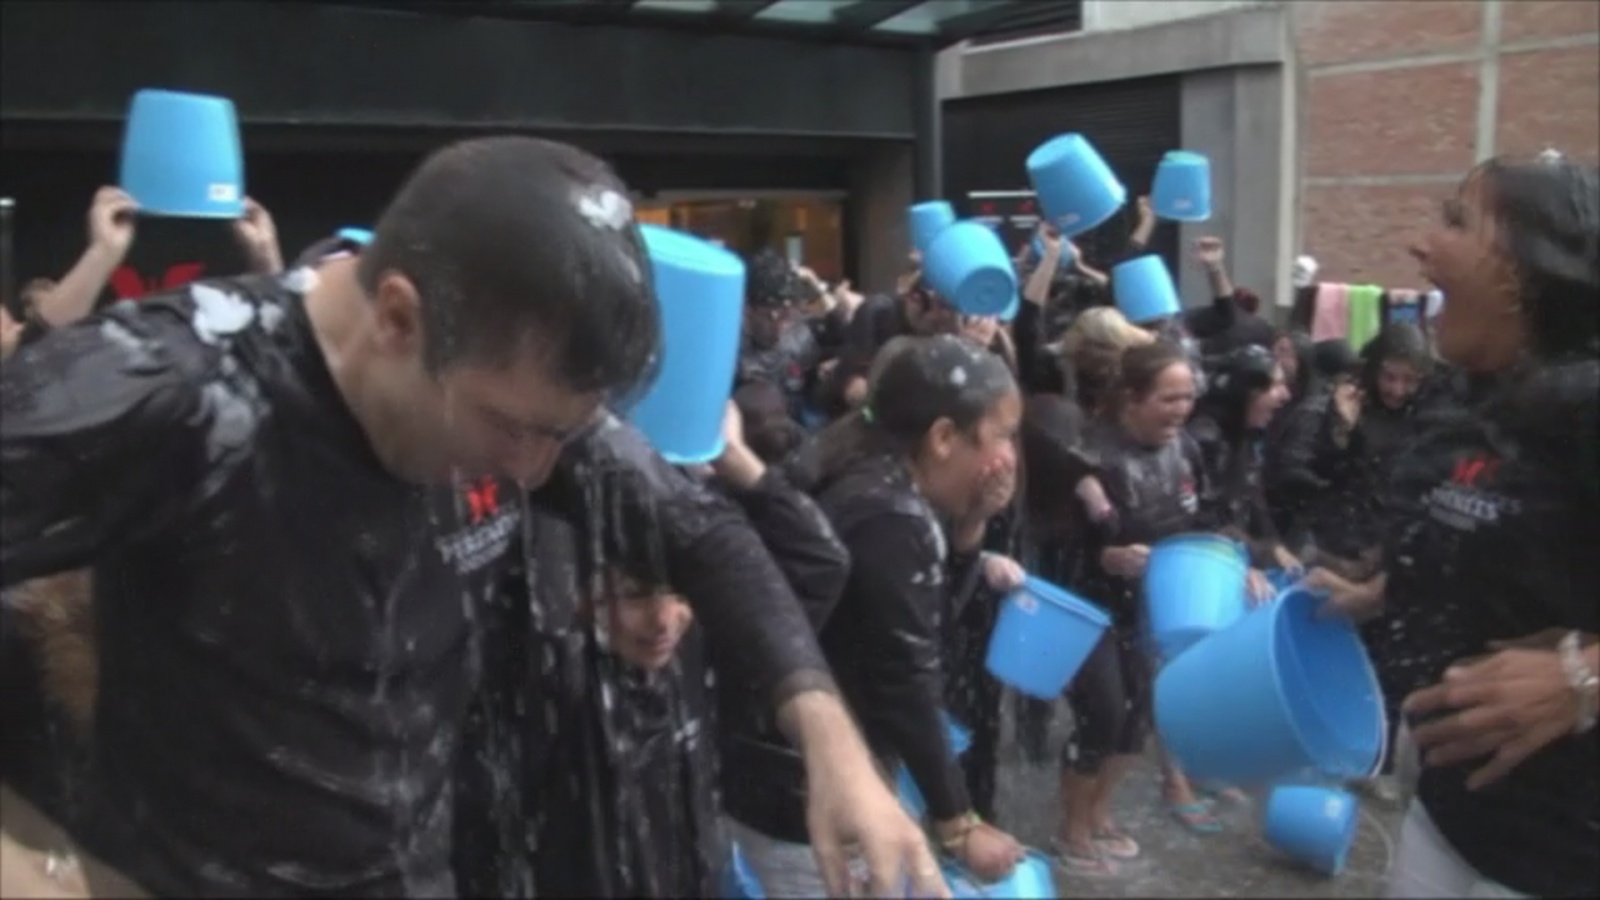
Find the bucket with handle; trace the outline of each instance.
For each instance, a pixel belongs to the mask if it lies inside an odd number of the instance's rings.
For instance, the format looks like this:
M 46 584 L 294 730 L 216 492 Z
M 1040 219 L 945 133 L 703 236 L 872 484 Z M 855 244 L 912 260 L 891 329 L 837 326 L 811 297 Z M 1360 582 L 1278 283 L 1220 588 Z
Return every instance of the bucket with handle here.
M 996 882 L 983 882 L 953 860 L 945 859 L 941 866 L 947 883 L 954 898 L 1014 898 L 1018 900 L 1041 900 L 1058 897 L 1051 860 L 1036 850 L 1029 849 L 1024 858 L 1007 877 Z
M 960 311 L 968 315 L 999 316 L 1016 303 L 1018 287 L 1014 265 L 1001 240 L 995 231 L 975 221 L 967 220 L 945 226 L 931 241 L 923 254 L 923 273 L 929 285 Z
M 1026 167 L 1040 207 L 1048 221 L 1068 238 L 1089 231 L 1110 219 L 1126 203 L 1126 189 L 1087 138 L 1078 133 L 1067 133 L 1048 140 L 1031 152 L 1026 161 Z
M 184 218 L 233 219 L 242 217 L 245 191 L 243 154 L 234 104 L 228 98 L 147 88 L 136 93 L 131 101 L 121 149 L 119 186 L 136 200 L 141 214 Z
M 1181 306 L 1177 290 L 1167 266 L 1158 254 L 1147 254 L 1118 264 L 1112 268 L 1112 289 L 1117 308 L 1131 323 L 1142 324 L 1173 316 L 1179 313 Z
M 1250 612 L 1234 624 L 1199 640 L 1161 670 L 1154 684 L 1154 719 L 1166 749 L 1191 778 L 1239 785 L 1266 784 L 1312 772 L 1335 779 L 1359 778 L 1381 766 L 1387 735 L 1382 697 L 1364 646 L 1348 620 L 1318 617 L 1321 596 L 1298 588 Z
M 661 320 L 663 355 L 657 375 L 646 392 L 628 412 L 628 417 L 665 459 L 678 466 L 711 462 L 724 450 L 723 421 L 734 378 L 740 341 L 744 301 L 745 265 L 734 253 L 686 233 L 645 223 L 639 227 L 650 259 Z
M 1031 576 L 1025 580 L 1023 587 L 1009 596 L 1003 604 L 987 650 L 986 667 L 994 677 L 1024 693 L 1040 699 L 1055 699 L 1072 679 L 1111 625 L 1110 617 L 1100 608 L 1053 584 Z
M 903 807 L 916 819 L 922 819 L 926 813 L 926 803 L 907 767 L 902 763 L 896 769 L 896 790 Z M 941 710 L 941 719 L 945 727 L 945 734 L 952 756 L 958 759 L 971 747 L 971 733 L 946 712 Z
M 1151 206 L 1155 215 L 1165 219 L 1186 222 L 1202 222 L 1211 217 L 1211 179 L 1208 159 L 1204 155 L 1182 150 L 1174 150 L 1166 153 L 1157 168 L 1152 187 Z
M 937 234 L 956 221 L 956 214 L 953 207 L 949 202 L 940 200 L 924 202 L 911 206 L 908 211 L 911 242 L 915 249 L 925 254 L 928 246 Z
M 1184 534 L 1158 541 L 1151 549 L 1143 581 L 1148 631 L 1155 649 L 1161 658 L 1169 662 L 1199 640 L 1238 621 L 1247 611 L 1247 560 L 1239 543 L 1214 534 Z
M 1359 820 L 1359 802 L 1348 792 L 1337 788 L 1318 785 L 1280 785 L 1272 790 L 1266 806 L 1263 829 L 1267 842 L 1300 863 L 1329 876 L 1336 876 L 1342 871 L 1358 830 Z

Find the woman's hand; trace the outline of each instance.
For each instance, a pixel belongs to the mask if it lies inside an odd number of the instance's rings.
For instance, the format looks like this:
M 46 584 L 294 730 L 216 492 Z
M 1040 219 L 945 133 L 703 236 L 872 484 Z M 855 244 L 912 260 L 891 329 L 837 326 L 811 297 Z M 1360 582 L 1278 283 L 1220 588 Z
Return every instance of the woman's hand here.
M 1475 661 L 1452 666 L 1439 684 L 1413 693 L 1404 702 L 1405 715 L 1423 717 L 1436 713 L 1449 713 L 1411 729 L 1411 736 L 1426 766 L 1443 766 L 1489 757 L 1488 762 L 1474 770 L 1465 784 L 1472 791 L 1497 781 L 1530 756 L 1551 743 L 1572 733 L 1579 715 L 1579 695 L 1570 685 L 1557 650 L 1514 647 Z
M 1247 595 L 1253 607 L 1258 607 L 1270 601 L 1276 595 L 1276 591 L 1272 583 L 1260 569 L 1252 568 L 1248 570 L 1247 581 Z
M 100 188 L 93 199 L 88 217 L 89 238 L 91 247 L 101 248 L 119 260 L 125 256 L 134 238 L 137 203 L 131 196 L 119 188 L 109 186 Z
M 990 518 L 1004 510 L 1014 496 L 1016 485 L 1016 465 L 1008 460 L 996 460 L 987 466 L 980 480 L 973 515 L 974 520 L 986 522 Z
M 1101 551 L 1101 564 L 1103 569 L 1114 576 L 1130 580 L 1141 578 L 1147 566 L 1150 554 L 1150 548 L 1142 543 L 1124 546 L 1107 548 Z
M 1026 577 L 1026 573 L 1019 563 L 1007 556 L 986 552 L 981 556 L 982 573 L 987 585 L 996 592 L 1008 593 L 1021 587 Z
M 1325 568 L 1319 567 L 1311 571 L 1301 583 L 1304 588 L 1326 594 L 1328 599 L 1319 610 L 1319 615 L 1324 617 L 1343 616 L 1357 622 L 1370 618 L 1381 612 L 1383 600 L 1383 578 L 1360 584 L 1353 583 Z
M 946 845 L 947 849 L 960 861 L 967 870 L 981 881 L 994 882 L 1007 877 L 1026 856 L 1025 848 L 1014 837 L 987 823 L 978 822 L 970 825 L 962 824 L 958 827 L 965 830 L 963 836 Z M 947 832 L 948 828 L 940 828 L 941 834 Z
M 1273 548 L 1273 556 L 1278 566 L 1287 572 L 1297 574 L 1304 572 L 1304 563 L 1280 543 Z
M 1361 389 L 1353 382 L 1347 381 L 1341 383 L 1335 387 L 1332 396 L 1332 402 L 1342 425 L 1347 429 L 1352 428 L 1358 423 L 1363 405 L 1363 399 Z
M 745 442 L 741 414 L 736 404 L 731 400 L 727 403 L 722 429 L 725 442 L 724 452 L 711 464 L 712 471 L 726 482 L 738 488 L 749 489 L 755 486 L 765 474 L 766 467 Z

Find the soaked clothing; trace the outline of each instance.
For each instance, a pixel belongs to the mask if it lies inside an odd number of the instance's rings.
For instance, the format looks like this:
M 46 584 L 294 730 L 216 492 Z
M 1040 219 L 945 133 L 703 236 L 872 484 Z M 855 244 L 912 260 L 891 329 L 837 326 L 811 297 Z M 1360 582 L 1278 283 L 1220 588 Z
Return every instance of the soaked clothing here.
M 447 895 L 453 891 L 449 868 L 450 770 L 459 721 L 472 685 L 470 612 L 519 526 L 519 507 L 495 505 L 497 482 L 477 483 L 475 505 L 451 491 L 425 492 L 386 473 L 331 380 L 297 289 L 315 276 L 303 271 L 283 277 L 253 277 L 198 283 L 174 293 L 121 303 L 25 348 L 3 369 L 0 428 L 0 569 L 7 583 L 92 565 L 101 683 L 86 813 L 76 835 L 90 851 L 158 895 Z
M 1236 436 L 1230 436 L 1216 418 L 1203 410 L 1194 414 L 1185 427 L 1199 449 L 1205 472 L 1206 491 L 1201 503 L 1213 514 L 1212 526 L 1249 545 L 1253 565 L 1269 568 L 1276 564 L 1272 551 L 1278 544 L 1278 535 L 1266 498 L 1264 477 L 1265 455 L 1264 436 L 1258 432 L 1249 432 Z
M 889 765 L 903 760 L 926 799 L 930 816 L 937 821 L 952 818 L 971 808 L 963 773 L 953 757 L 940 716 L 945 694 L 941 633 L 955 599 L 947 581 L 947 549 L 940 521 L 915 487 L 904 464 L 887 454 L 865 457 L 821 489 L 818 499 L 855 561 L 842 600 L 821 631 L 821 642 L 872 750 Z
M 1489 652 L 1489 641 L 1520 638 L 1551 628 L 1595 633 L 1600 626 L 1600 474 L 1600 364 L 1584 361 L 1480 383 L 1467 404 L 1444 404 L 1426 419 L 1418 444 L 1398 461 L 1389 495 L 1391 519 L 1385 613 L 1387 650 L 1377 658 L 1387 680 L 1403 694 L 1438 682 L 1451 663 Z M 1424 769 L 1417 795 L 1449 845 L 1477 872 L 1518 892 L 1540 896 L 1590 896 L 1600 880 L 1600 745 L 1594 729 L 1582 736 L 1563 736 L 1519 765 L 1502 782 L 1476 792 L 1465 789 L 1465 778 L 1485 761 Z
M 747 341 L 740 354 L 736 386 L 753 381 L 764 381 L 776 385 L 783 391 L 791 416 L 799 417 L 806 405 L 808 388 L 821 357 L 821 351 L 812 328 L 805 322 L 797 321 L 784 328 L 774 346 L 758 349 Z

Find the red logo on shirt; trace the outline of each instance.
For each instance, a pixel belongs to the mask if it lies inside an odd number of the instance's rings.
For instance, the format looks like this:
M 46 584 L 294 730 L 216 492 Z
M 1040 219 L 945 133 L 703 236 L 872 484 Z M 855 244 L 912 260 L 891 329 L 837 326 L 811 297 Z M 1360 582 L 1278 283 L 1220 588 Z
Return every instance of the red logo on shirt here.
M 464 495 L 468 503 L 471 523 L 475 525 L 496 514 L 499 508 L 498 499 L 498 482 L 493 478 L 487 477 L 465 488 Z
M 1484 455 L 1474 455 L 1457 460 L 1450 480 L 1455 484 L 1470 488 L 1476 488 L 1481 480 L 1487 478 L 1492 479 L 1500 463 L 1498 459 Z
M 118 300 L 138 299 L 148 294 L 178 288 L 199 279 L 205 271 L 204 263 L 181 263 L 169 267 L 160 279 L 146 279 L 130 266 L 124 265 L 117 268 L 109 280 Z

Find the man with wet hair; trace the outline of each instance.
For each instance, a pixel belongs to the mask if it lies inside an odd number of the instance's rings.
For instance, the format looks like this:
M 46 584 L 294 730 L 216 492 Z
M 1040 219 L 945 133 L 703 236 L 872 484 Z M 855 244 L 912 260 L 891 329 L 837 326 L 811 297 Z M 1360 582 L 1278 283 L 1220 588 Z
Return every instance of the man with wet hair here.
M 450 867 L 451 775 L 465 708 L 480 676 L 478 613 L 520 543 L 521 491 L 543 483 L 569 443 L 602 417 L 601 406 L 637 388 L 658 356 L 659 324 L 645 251 L 622 184 L 602 162 L 570 146 L 516 136 L 455 143 L 428 158 L 397 193 L 366 251 L 286 273 L 215 280 L 112 307 L 20 349 L 0 373 L 0 587 L 79 567 L 93 569 L 100 679 L 86 807 L 68 823 L 82 846 L 156 895 L 273 895 L 448 896 L 455 890 Z M 759 675 L 791 685 L 783 712 L 811 764 L 838 772 L 817 781 L 813 820 L 831 845 L 857 839 L 881 871 L 908 865 L 935 884 L 938 871 L 879 779 L 831 686 L 814 643 L 804 633 L 761 642 L 772 670 Z

